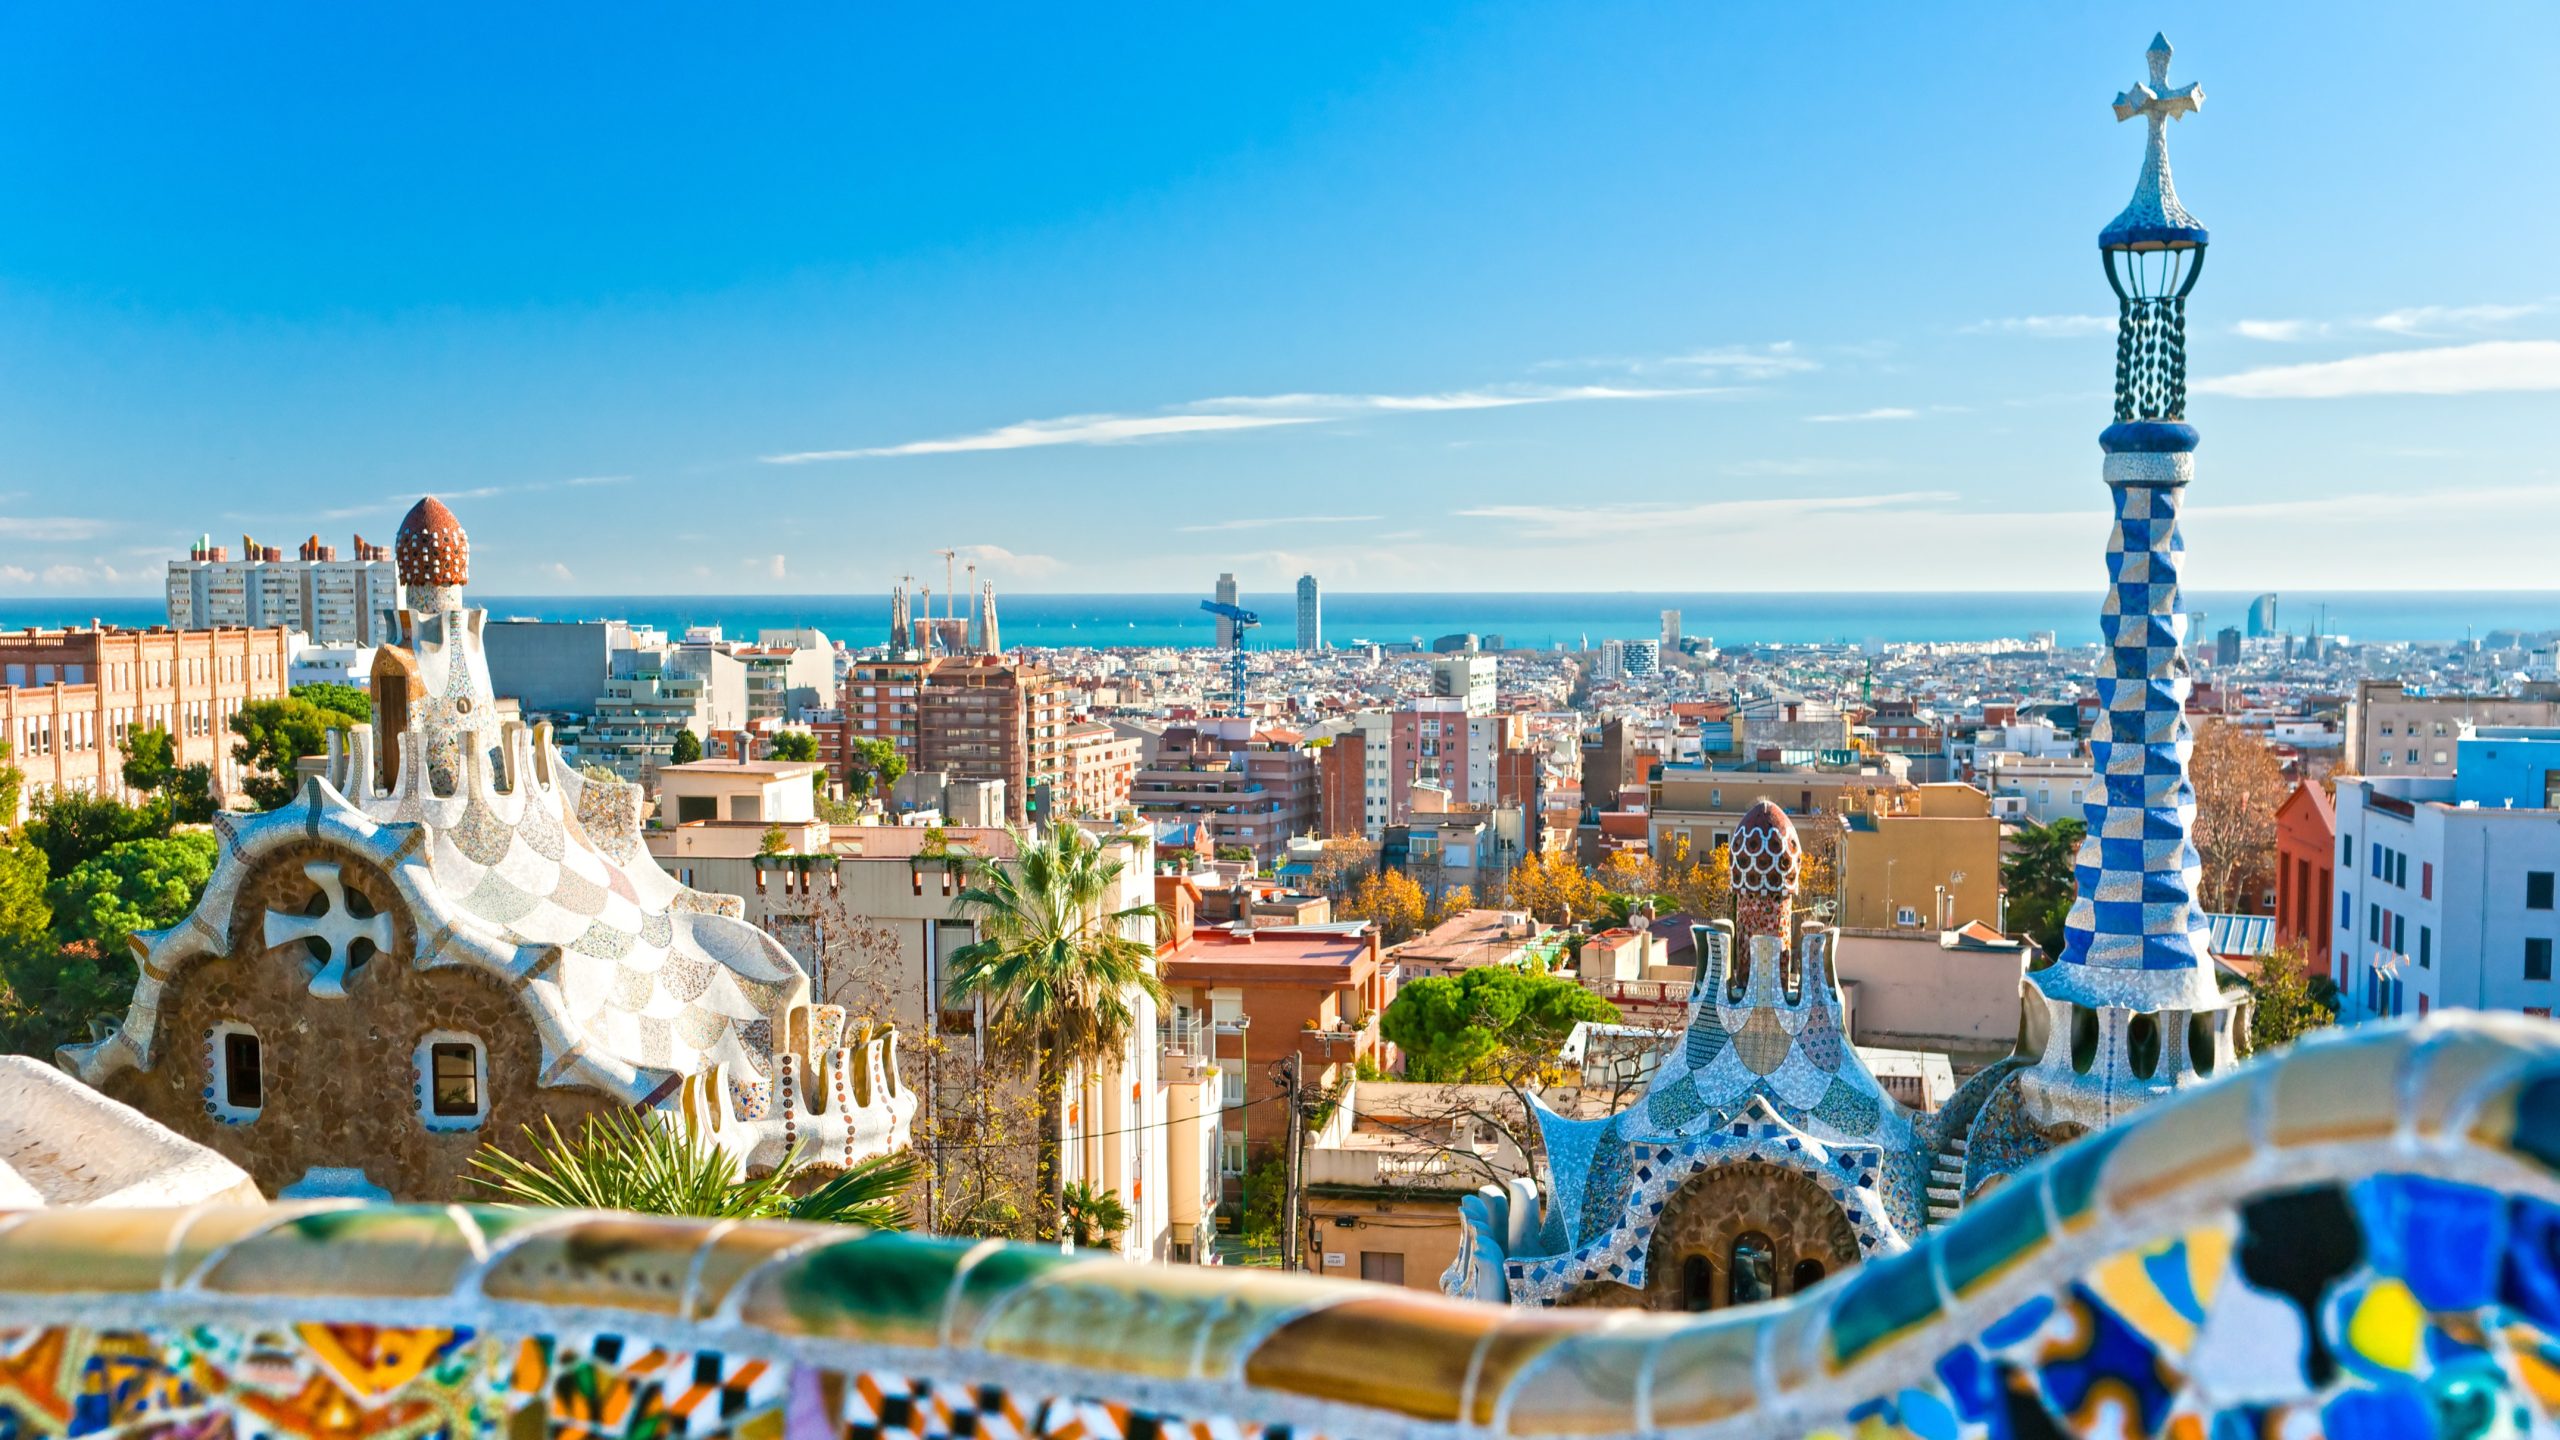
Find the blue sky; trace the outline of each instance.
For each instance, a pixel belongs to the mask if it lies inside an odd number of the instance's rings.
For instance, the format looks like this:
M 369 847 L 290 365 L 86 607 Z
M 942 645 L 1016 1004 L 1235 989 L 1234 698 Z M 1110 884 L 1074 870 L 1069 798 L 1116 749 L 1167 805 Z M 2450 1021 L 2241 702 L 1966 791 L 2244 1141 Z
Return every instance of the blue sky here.
M 2097 462 L 2113 346 L 2093 237 L 2131 191 L 2142 136 L 2108 111 L 2159 27 L 2208 101 L 2171 135 L 2182 195 L 2217 237 L 2192 313 L 2200 452 L 2189 579 L 2202 587 L 2543 587 L 2560 518 L 2553 391 L 2560 390 L 2560 159 L 2547 77 L 2560 57 L 2560 9 L 2541 4 L 2056 6 L 1324 5 L 1259 6 L 17 7 L 0 16 L 0 594 L 146 594 L 190 538 L 384 538 L 417 492 L 445 494 L 473 532 L 479 584 L 498 593 L 875 591 L 953 545 L 1011 590 L 1196 590 L 1224 569 L 1267 591 L 1311 568 L 1337 590 L 2094 588 L 2107 521 Z

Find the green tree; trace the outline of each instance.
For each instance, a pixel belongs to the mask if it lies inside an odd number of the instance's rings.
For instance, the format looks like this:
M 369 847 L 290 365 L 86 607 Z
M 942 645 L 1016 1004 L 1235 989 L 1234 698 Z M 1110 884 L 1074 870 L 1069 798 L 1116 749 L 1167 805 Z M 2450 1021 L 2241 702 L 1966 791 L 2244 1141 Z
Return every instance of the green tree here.
M 56 938 L 66 944 L 92 942 L 102 957 L 121 964 L 133 934 L 177 924 L 192 910 L 211 875 L 219 849 L 213 836 L 204 830 L 120 842 L 79 865 L 49 886 Z
M 809 1187 L 813 1169 L 799 1161 L 796 1150 L 765 1176 L 748 1178 L 733 1155 L 695 1140 L 681 1125 L 649 1112 L 617 1111 L 588 1117 L 574 1138 L 563 1136 L 550 1119 L 523 1131 L 524 1157 L 488 1144 L 473 1156 L 470 1180 L 510 1205 L 629 1211 L 648 1214 L 860 1224 L 879 1229 L 905 1229 L 909 1221 L 904 1197 L 922 1171 L 911 1150 L 872 1158 Z
M 847 772 L 844 778 L 847 794 L 864 795 L 891 788 L 907 771 L 907 762 L 890 741 L 857 737 L 849 742 L 847 749 Z
M 760 838 L 758 855 L 762 857 L 783 854 L 788 850 L 788 838 L 782 827 L 778 824 L 767 825 Z
M 1239 1236 L 1248 1248 L 1259 1253 L 1251 1263 L 1275 1265 L 1284 1213 L 1286 1185 L 1286 1161 L 1275 1146 L 1260 1159 L 1250 1163 L 1242 1182 L 1243 1202 Z
M 41 798 L 24 832 L 27 840 L 45 852 L 49 875 L 66 876 L 79 866 L 121 843 L 168 834 L 169 814 L 166 803 L 155 801 L 137 808 L 108 797 L 58 790 Z
M 369 689 L 330 682 L 307 682 L 291 686 L 287 694 L 318 708 L 351 717 L 356 721 L 370 723 L 373 713 Z
M 770 758 L 777 761 L 792 762 L 807 762 L 818 760 L 818 744 L 814 735 L 805 731 L 782 731 L 774 736 L 770 745 Z
M 242 786 L 259 809 L 274 809 L 290 802 L 300 787 L 295 771 L 298 759 L 326 754 L 328 732 L 371 720 L 369 700 L 358 711 L 334 708 L 311 697 L 335 701 L 365 698 L 351 687 L 332 685 L 304 685 L 282 698 L 249 702 L 233 715 L 229 726 L 239 739 L 233 755 L 246 772 Z
M 2067 818 L 2048 825 L 2027 827 L 2001 866 L 2008 924 L 2012 932 L 2032 939 L 2048 958 L 2060 956 L 2064 941 L 2065 922 L 2076 891 L 2074 864 L 2085 830 L 2084 822 Z
M 1430 977 L 1404 984 L 1382 1017 L 1381 1035 L 1404 1051 L 1407 1078 L 1418 1081 L 1520 1083 L 1553 1064 L 1555 1053 L 1578 1022 L 1612 1023 L 1620 1017 L 1617 1008 L 1572 980 L 1500 966 L 1485 966 L 1450 977 Z
M 1131 1216 L 1114 1191 L 1077 1180 L 1065 1186 L 1061 1198 L 1065 1238 L 1076 1248 L 1114 1247 L 1131 1222 Z
M 981 939 L 953 951 L 948 993 L 954 1001 L 983 997 L 997 1041 L 1028 1056 L 1036 1068 L 1046 1118 L 1042 1160 L 1054 1211 L 1060 1195 L 1057 1163 L 1064 1084 L 1073 1070 L 1117 1056 L 1134 1035 L 1139 1013 L 1133 999 L 1141 993 L 1163 1000 L 1164 990 L 1154 973 L 1152 944 L 1139 933 L 1141 924 L 1161 919 L 1152 902 L 1113 909 L 1127 861 L 1119 846 L 1062 823 L 1036 840 L 1014 833 L 1014 859 L 974 856 L 966 862 L 966 886 L 956 900 L 957 913 L 976 922 Z
M 2337 987 L 2328 975 L 2314 971 L 2306 954 L 2297 945 L 2287 945 L 2265 953 L 2251 987 L 2255 998 L 2250 1020 L 2250 1041 L 2253 1052 L 2267 1052 L 2288 1044 L 2315 1029 L 2334 1024 L 2338 1011 Z
M 178 765 L 173 739 L 167 730 L 154 727 L 130 732 L 123 746 L 122 776 L 130 788 L 166 801 L 171 823 L 200 824 L 208 822 L 218 807 L 212 793 L 210 765 Z
M 670 763 L 681 765 L 699 761 L 704 754 L 701 738 L 689 729 L 680 729 L 673 740 Z
M 0 742 L 0 835 L 8 834 L 17 828 L 20 802 L 23 794 L 23 772 L 11 762 L 12 748 L 7 742 Z
M 12 938 L 35 940 L 48 938 L 52 929 L 53 915 L 47 895 L 49 867 L 45 852 L 23 836 L 15 839 L 0 839 L 0 946 L 6 946 Z

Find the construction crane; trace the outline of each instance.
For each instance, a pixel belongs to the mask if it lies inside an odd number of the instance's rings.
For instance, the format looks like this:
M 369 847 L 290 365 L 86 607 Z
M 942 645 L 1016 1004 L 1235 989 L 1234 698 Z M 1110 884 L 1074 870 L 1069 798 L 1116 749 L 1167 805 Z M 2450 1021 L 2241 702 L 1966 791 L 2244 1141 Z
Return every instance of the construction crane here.
M 1236 605 L 1212 599 L 1201 601 L 1201 609 L 1228 621 L 1226 668 L 1228 680 L 1227 702 L 1230 714 L 1240 717 L 1246 715 L 1247 675 L 1245 656 L 1246 632 L 1260 624 L 1257 613 Z

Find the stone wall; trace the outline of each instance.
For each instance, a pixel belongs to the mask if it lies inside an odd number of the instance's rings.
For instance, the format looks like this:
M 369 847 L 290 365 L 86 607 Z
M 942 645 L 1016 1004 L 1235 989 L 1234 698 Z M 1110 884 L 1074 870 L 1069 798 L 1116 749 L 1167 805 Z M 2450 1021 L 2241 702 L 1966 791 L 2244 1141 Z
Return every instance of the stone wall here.
M 566 1132 L 617 1102 L 595 1090 L 542 1087 L 539 1045 L 522 1000 L 502 979 L 473 967 L 414 969 L 417 935 L 388 878 L 352 852 L 317 840 L 277 848 L 245 879 L 223 954 L 188 964 L 167 983 L 158 1035 L 162 1053 L 151 1069 L 121 1069 L 105 1085 L 106 1093 L 233 1160 L 271 1196 L 316 1168 L 362 1163 L 367 1179 L 404 1201 L 489 1198 L 461 1178 L 484 1139 L 520 1148 L 522 1128 L 550 1119 Z M 394 947 L 348 972 L 344 999 L 313 996 L 305 941 L 265 944 L 264 917 L 271 911 L 299 915 L 321 888 L 304 870 L 311 864 L 336 864 L 343 886 L 392 919 Z M 430 1031 L 471 1035 L 486 1047 L 488 1113 L 479 1128 L 433 1133 L 422 1120 L 418 1046 Z M 217 1117 L 211 1098 L 214 1027 L 229 1022 L 253 1027 L 260 1039 L 265 1104 L 254 1120 L 234 1124 Z
M 1737 1241 L 1750 1234 L 1767 1239 L 1772 1254 L 1775 1295 L 1790 1294 L 1800 1264 L 1818 1264 L 1825 1276 L 1854 1266 L 1862 1255 L 1853 1228 L 1841 1208 L 1817 1183 L 1797 1172 L 1758 1160 L 1719 1166 L 1684 1185 L 1665 1207 L 1650 1244 L 1644 1300 L 1646 1308 L 1667 1312 L 1695 1308 L 1686 1292 L 1691 1259 L 1703 1259 L 1709 1267 L 1712 1309 L 1733 1304 L 1731 1261 Z

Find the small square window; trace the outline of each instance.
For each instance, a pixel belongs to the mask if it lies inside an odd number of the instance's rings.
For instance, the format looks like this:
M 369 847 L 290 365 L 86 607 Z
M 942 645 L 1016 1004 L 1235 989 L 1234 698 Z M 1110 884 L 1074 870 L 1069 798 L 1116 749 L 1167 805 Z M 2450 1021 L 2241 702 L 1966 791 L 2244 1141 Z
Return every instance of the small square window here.
M 2526 909 L 2549 910 L 2554 908 L 2554 872 L 2534 871 L 2526 875 Z
M 439 1032 L 430 1034 L 420 1043 L 416 1057 L 419 1113 L 428 1129 L 436 1131 L 476 1129 L 488 1115 L 487 1057 L 481 1042 L 467 1035 Z
M 449 1117 L 477 1115 L 480 1107 L 477 1047 L 466 1042 L 442 1042 L 431 1047 L 431 1111 L 438 1116 Z
M 224 1103 L 236 1109 L 255 1112 L 263 1108 L 263 1082 L 260 1041 L 253 1031 L 233 1031 L 223 1037 L 223 1083 L 221 1088 Z

